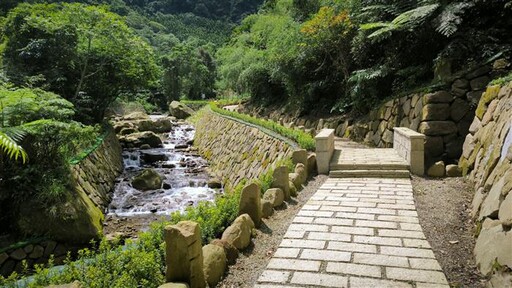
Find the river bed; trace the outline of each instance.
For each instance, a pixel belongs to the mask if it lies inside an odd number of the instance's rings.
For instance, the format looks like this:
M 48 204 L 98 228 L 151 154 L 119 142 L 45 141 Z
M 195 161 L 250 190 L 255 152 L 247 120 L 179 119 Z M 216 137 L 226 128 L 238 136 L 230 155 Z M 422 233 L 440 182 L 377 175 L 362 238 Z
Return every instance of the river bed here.
M 163 142 L 163 147 L 142 150 L 137 148 L 123 149 L 124 172 L 117 178 L 111 202 L 107 211 L 104 230 L 105 235 L 121 233 L 123 237 L 133 237 L 140 231 L 147 230 L 151 222 L 167 218 L 172 212 L 183 211 L 188 207 L 196 204 L 201 201 L 212 201 L 222 190 L 208 188 L 207 184 L 209 177 L 206 169 L 207 161 L 201 157 L 191 145 L 195 134 L 194 126 L 179 122 L 173 126 L 172 131 L 162 136 Z M 151 168 L 158 172 L 163 178 L 163 184 L 161 189 L 145 191 L 140 191 L 132 187 L 131 180 L 145 168 Z M 163 116 L 150 116 L 154 119 Z

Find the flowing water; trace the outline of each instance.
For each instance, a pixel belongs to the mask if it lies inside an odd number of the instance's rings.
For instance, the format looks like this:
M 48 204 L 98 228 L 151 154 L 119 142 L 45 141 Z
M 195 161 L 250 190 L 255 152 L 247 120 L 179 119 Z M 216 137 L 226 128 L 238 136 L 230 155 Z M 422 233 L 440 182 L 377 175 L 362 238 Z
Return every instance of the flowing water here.
M 208 188 L 207 183 L 209 177 L 206 171 L 207 162 L 202 158 L 190 146 L 195 133 L 193 126 L 178 122 L 167 136 L 163 147 L 144 150 L 136 149 L 124 149 L 123 156 L 125 169 L 117 181 L 111 203 L 108 208 L 108 215 L 116 217 L 134 217 L 144 215 L 169 215 L 172 211 L 182 210 L 201 201 L 212 201 L 218 191 Z M 145 168 L 152 168 L 164 177 L 162 189 L 146 191 L 140 191 L 131 187 L 131 179 L 140 172 Z M 151 116 L 154 118 L 159 116 Z

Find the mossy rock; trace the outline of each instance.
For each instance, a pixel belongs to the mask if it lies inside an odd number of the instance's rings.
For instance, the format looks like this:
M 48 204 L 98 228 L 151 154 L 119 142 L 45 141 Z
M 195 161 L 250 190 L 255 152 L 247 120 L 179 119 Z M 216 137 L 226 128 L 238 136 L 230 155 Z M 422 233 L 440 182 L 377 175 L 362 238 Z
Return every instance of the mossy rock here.
M 495 85 L 487 87 L 487 89 L 483 94 L 480 100 L 477 108 L 475 114 L 480 120 L 482 119 L 487 109 L 487 105 L 494 99 L 498 96 L 501 86 L 499 85 Z
M 146 169 L 143 171 L 132 180 L 132 186 L 136 189 L 143 191 L 160 189 L 162 185 L 162 180 L 163 182 L 162 176 L 152 169 Z

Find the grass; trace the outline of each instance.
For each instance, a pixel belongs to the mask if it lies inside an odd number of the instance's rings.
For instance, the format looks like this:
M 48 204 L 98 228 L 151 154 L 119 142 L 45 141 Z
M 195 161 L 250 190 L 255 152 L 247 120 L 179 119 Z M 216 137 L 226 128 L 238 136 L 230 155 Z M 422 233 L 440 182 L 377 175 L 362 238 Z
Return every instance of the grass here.
M 311 135 L 300 130 L 285 127 L 273 121 L 271 121 L 253 117 L 248 115 L 226 110 L 221 108 L 214 102 L 209 102 L 210 106 L 213 111 L 222 115 L 229 116 L 243 121 L 249 123 L 263 127 L 273 131 L 296 142 L 301 148 L 311 151 L 315 151 L 315 140 Z

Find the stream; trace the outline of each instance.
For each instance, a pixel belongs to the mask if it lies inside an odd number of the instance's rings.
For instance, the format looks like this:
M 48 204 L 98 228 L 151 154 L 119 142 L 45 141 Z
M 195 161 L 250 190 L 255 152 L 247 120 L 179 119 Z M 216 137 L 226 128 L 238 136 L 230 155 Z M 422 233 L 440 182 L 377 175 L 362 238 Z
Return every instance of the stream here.
M 117 178 L 111 202 L 108 209 L 104 225 L 104 234 L 121 233 L 123 237 L 133 237 L 140 231 L 146 230 L 151 222 L 164 218 L 168 218 L 173 211 L 184 211 L 186 207 L 194 205 L 201 201 L 212 201 L 221 190 L 210 189 L 207 184 L 209 176 L 206 170 L 207 161 L 201 157 L 191 145 L 195 134 L 194 127 L 186 123 L 178 122 L 173 127 L 171 132 L 165 134 L 163 138 L 163 147 L 142 150 L 137 148 L 123 149 L 124 172 Z M 163 176 L 163 184 L 161 189 L 145 191 L 140 191 L 132 187 L 131 180 L 145 168 L 153 169 Z M 154 120 L 161 116 L 149 116 Z

